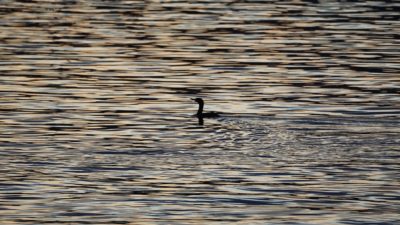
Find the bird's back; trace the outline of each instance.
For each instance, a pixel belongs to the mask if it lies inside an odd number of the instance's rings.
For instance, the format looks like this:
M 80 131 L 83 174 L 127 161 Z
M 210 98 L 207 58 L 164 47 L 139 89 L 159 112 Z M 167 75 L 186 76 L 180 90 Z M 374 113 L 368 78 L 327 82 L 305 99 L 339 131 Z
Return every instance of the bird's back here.
M 206 118 L 219 117 L 220 115 L 219 113 L 215 112 L 211 111 L 213 112 L 210 112 L 202 113 L 200 116 L 204 118 Z

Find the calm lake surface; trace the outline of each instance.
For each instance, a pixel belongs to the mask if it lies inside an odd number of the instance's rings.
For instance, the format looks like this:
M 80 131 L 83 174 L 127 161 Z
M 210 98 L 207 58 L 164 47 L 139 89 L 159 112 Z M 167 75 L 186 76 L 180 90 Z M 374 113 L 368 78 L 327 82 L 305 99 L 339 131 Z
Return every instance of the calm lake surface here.
M 400 224 L 400 1 L 278 1 L 246 0 L 160 1 L 62 0 L 56 1 L 0 0 L 0 224 L 302 224 Z M 217 119 L 205 119 L 202 126 L 194 115 L 198 105 L 189 99 L 202 96 L 206 102 L 206 109 L 225 113 Z

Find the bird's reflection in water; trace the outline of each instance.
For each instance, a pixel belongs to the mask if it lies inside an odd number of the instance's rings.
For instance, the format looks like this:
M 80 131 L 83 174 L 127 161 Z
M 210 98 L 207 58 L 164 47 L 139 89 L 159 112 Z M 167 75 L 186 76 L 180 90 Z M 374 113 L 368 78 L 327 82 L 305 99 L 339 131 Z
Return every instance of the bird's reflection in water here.
M 204 121 L 203 117 L 199 117 L 198 115 L 197 119 L 198 117 L 198 124 L 200 125 L 204 125 Z

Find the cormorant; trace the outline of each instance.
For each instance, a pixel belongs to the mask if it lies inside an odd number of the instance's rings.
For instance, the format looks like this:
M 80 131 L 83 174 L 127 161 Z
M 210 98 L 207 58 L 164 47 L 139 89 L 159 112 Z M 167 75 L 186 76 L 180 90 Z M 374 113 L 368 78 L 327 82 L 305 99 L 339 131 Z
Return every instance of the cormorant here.
M 204 103 L 203 99 L 201 98 L 197 98 L 193 99 L 192 97 L 192 101 L 193 100 L 199 104 L 199 106 L 196 116 L 199 118 L 209 118 L 218 117 L 220 116 L 219 113 L 215 112 L 209 112 L 203 113 Z

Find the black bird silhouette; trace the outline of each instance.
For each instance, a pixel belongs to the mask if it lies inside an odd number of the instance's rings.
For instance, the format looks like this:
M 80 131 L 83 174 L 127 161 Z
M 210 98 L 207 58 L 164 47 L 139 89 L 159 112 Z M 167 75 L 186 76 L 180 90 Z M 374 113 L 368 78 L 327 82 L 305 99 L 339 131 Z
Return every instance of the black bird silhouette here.
M 219 113 L 211 111 L 212 112 L 208 112 L 204 113 L 203 114 L 204 102 L 202 98 L 197 98 L 193 99 L 192 97 L 192 101 L 193 100 L 199 104 L 199 107 L 196 115 L 197 117 L 202 119 L 203 118 L 210 118 L 219 117 L 220 115 Z

